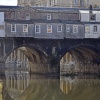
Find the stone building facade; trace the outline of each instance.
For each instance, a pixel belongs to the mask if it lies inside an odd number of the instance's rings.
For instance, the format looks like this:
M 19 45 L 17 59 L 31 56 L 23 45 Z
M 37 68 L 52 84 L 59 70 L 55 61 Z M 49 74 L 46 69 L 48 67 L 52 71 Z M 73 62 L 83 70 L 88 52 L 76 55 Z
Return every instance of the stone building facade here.
M 28 5 L 33 6 L 48 7 L 89 7 L 89 5 L 93 5 L 93 7 L 99 7 L 100 5 L 100 0 L 18 0 L 18 6 L 24 6 Z
M 91 12 L 90 9 L 82 9 L 64 8 L 59 8 L 43 7 L 45 8 L 39 7 L 29 7 L 31 6 L 22 7 L 16 6 L 18 7 L 0 7 L 1 24 L 0 29 L 1 33 L 1 37 L 25 37 L 44 38 L 55 39 L 74 38 L 99 38 L 100 36 L 100 27 L 100 13 L 99 9 L 93 9 Z
M 0 12 L 0 37 L 5 37 L 5 33 L 4 26 L 4 12 Z
M 64 8 L 58 8 L 44 7 L 45 8 L 36 7 L 38 8 L 34 7 L 27 6 L 25 7 L 19 7 L 16 9 L 10 9 L 10 11 L 5 12 L 5 36 L 8 37 L 32 37 L 37 38 L 52 39 L 56 39 L 73 38 L 99 38 L 100 36 L 100 29 L 99 31 L 100 23 L 100 13 L 99 9 L 93 9 L 91 12 L 90 9 L 82 9 Z
M 71 9 L 59 8 L 55 9 L 49 8 L 43 8 L 45 9 L 36 8 L 38 9 L 31 7 L 28 6 L 23 8 L 23 7 L 18 9 L 11 12 L 6 12 L 5 17 L 5 28 L 6 28 L 5 32 L 7 33 L 6 36 L 9 37 L 32 37 L 39 38 L 62 39 L 65 37 L 66 38 L 84 38 L 84 25 L 81 25 L 79 17 L 79 13 L 78 10 Z

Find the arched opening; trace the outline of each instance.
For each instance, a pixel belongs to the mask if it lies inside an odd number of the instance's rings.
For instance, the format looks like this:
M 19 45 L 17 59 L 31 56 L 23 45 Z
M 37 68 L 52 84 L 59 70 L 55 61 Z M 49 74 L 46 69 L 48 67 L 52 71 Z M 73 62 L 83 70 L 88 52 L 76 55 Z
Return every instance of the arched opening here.
M 60 88 L 62 92 L 68 96 L 68 95 L 70 96 L 71 95 L 72 97 L 71 92 L 72 94 L 74 90 L 74 93 L 76 93 L 79 91 L 77 90 L 82 88 L 79 88 L 80 87 L 84 87 L 83 89 L 87 91 L 88 88 L 89 90 L 88 86 L 93 85 L 95 81 L 97 85 L 99 82 L 98 75 L 99 77 L 100 75 L 100 51 L 96 48 L 92 46 L 86 45 L 79 45 L 81 46 L 76 46 L 71 48 L 63 55 L 61 60 L 60 61 L 60 74 L 65 76 L 60 76 Z M 81 90 L 81 92 L 82 91 L 84 90 Z M 97 79 L 98 81 L 96 81 Z M 95 87 L 94 85 L 93 87 Z M 91 81 L 92 80 L 94 81 Z M 90 92 L 91 94 L 91 91 Z
M 78 46 L 74 47 L 67 51 L 67 53 L 65 53 L 60 62 L 60 73 L 63 74 L 68 74 L 73 75 L 71 74 L 80 75 L 86 74 L 89 75 L 93 74 L 98 75 L 100 74 L 100 54 L 99 50 L 91 46 L 87 46 L 83 45 L 85 46 Z
M 20 70 L 26 70 L 30 71 L 30 72 L 34 70 L 35 71 L 37 71 L 38 67 L 37 70 L 35 66 L 37 65 L 38 66 L 47 62 L 46 56 L 43 52 L 42 50 L 42 52 L 39 50 L 35 48 L 31 48 L 26 46 L 21 46 L 23 47 L 20 47 L 16 49 L 13 50 L 8 56 L 6 60 L 5 68 L 7 69 Z
M 31 79 L 30 81 L 30 72 L 34 71 L 32 72 L 36 73 L 34 72 L 38 73 L 37 72 L 43 73 L 41 72 L 46 72 L 46 68 L 45 67 L 47 66 L 44 66 L 46 62 L 47 61 L 46 56 L 43 52 L 42 50 L 42 52 L 38 49 L 34 47 L 24 46 L 20 46 L 22 47 L 19 47 L 15 49 L 10 53 L 8 54 L 5 65 L 6 69 L 5 70 L 5 83 L 6 87 L 5 85 L 6 90 L 10 97 L 14 99 L 15 98 L 21 94 L 23 93 L 30 83 Z

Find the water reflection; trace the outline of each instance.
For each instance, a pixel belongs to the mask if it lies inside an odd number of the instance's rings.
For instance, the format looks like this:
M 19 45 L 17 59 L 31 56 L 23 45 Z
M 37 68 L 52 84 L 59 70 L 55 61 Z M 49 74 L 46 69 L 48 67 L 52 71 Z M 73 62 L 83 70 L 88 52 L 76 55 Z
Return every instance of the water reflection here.
M 2 100 L 2 84 L 3 84 L 1 80 L 0 82 L 0 100 Z
M 25 71 L 14 71 L 6 70 L 5 73 L 4 88 L 3 93 L 5 94 L 6 92 L 6 94 L 5 98 L 10 97 L 13 98 L 10 100 L 14 99 L 23 93 L 26 88 L 28 87 L 30 79 L 29 72 Z M 7 99 L 3 99 L 5 100 Z
M 92 76 L 82 76 L 78 77 L 73 77 L 75 78 L 69 77 L 62 77 L 60 81 L 60 87 L 63 93 L 65 94 L 67 99 L 70 100 L 74 100 L 72 99 L 77 100 L 100 100 L 100 94 L 99 96 L 100 90 L 100 79 L 96 78 L 98 77 Z
M 76 76 L 71 77 L 67 77 L 61 76 L 59 80 L 57 77 L 49 77 L 41 75 L 29 75 L 29 73 L 25 71 L 6 71 L 5 74 L 5 79 L 3 81 L 3 89 L 2 93 L 3 99 L 0 99 L 1 100 L 100 100 L 100 94 L 99 96 L 100 90 L 100 79 L 94 76 L 80 76 L 76 77 Z

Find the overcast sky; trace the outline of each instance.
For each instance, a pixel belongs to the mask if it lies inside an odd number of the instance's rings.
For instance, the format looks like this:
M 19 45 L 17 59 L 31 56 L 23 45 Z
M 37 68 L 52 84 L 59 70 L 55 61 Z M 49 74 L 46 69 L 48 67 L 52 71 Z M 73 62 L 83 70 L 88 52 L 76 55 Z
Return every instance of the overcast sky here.
M 17 0 L 0 0 L 0 5 L 17 5 Z

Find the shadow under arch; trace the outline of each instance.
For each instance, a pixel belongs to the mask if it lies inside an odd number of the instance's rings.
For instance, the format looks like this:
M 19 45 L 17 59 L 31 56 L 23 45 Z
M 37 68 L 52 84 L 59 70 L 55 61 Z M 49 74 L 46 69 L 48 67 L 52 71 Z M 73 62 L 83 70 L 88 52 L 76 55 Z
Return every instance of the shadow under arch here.
M 30 45 L 32 44 L 28 45 L 30 44 L 26 45 L 22 45 L 15 47 L 8 52 L 5 57 L 5 61 L 9 55 L 15 50 L 22 47 L 26 47 L 30 49 L 34 50 L 39 53 L 45 56 L 45 57 L 49 56 L 47 54 L 43 49 L 36 45 Z
M 91 45 L 85 44 L 81 44 L 83 45 L 77 45 L 70 48 L 63 52 L 59 59 L 61 60 L 62 58 L 66 53 L 72 51 L 70 50 L 75 50 L 75 48 L 85 48 L 95 51 L 96 53 L 100 53 L 100 50 L 96 47 Z

